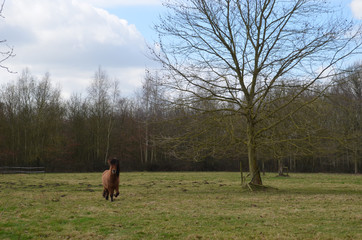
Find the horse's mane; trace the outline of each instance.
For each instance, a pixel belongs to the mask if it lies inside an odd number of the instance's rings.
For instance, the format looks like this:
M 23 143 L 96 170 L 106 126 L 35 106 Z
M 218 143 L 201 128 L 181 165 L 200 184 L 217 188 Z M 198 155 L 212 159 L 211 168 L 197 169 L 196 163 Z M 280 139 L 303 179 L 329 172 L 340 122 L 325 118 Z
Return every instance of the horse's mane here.
M 120 164 L 118 159 L 114 158 L 110 160 L 110 164 L 112 165 L 116 165 L 117 169 L 116 167 L 116 175 L 119 176 L 120 170 Z

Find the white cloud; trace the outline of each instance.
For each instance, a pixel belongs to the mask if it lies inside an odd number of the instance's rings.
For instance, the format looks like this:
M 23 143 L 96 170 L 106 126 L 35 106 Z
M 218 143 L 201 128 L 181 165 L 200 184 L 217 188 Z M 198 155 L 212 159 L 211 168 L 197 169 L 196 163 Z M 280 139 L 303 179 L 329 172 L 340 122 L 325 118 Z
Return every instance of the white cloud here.
M 120 82 L 129 88 L 138 86 L 143 77 L 139 70 L 151 62 L 145 56 L 146 48 L 144 38 L 134 25 L 130 25 L 127 21 L 110 14 L 105 10 L 94 7 L 88 3 L 97 1 L 73 0 L 18 0 L 14 1 L 7 1 L 3 13 L 6 19 L 0 19 L 0 32 L 6 34 L 0 38 L 6 38 L 9 44 L 13 45 L 16 57 L 9 59 L 6 63 L 12 70 L 21 73 L 24 67 L 28 67 L 32 74 L 40 76 L 49 71 L 52 79 L 60 83 L 66 96 L 69 96 L 71 90 L 82 91 L 86 81 L 91 81 L 93 74 L 100 64 L 107 71 L 109 76 L 118 78 Z M 0 74 L 0 84 L 4 83 L 4 79 L 16 78 L 3 71 Z M 123 1 L 109 1 L 114 3 Z
M 108 1 L 102 0 L 81 0 L 84 2 L 90 3 L 91 5 L 101 7 L 121 6 L 135 6 L 144 5 L 160 5 L 162 4 L 162 0 L 106 0 Z
M 351 4 L 350 5 L 350 6 L 355 18 L 362 20 L 362 0 L 352 0 Z

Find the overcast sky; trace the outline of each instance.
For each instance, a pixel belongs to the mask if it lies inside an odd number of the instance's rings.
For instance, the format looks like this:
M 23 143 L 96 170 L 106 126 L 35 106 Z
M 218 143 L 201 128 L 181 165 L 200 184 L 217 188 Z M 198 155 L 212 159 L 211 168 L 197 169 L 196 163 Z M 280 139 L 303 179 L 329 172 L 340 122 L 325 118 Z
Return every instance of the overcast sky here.
M 2 63 L 19 74 L 10 74 L 0 68 L 0 85 L 16 80 L 23 69 L 28 68 L 32 74 L 39 78 L 47 72 L 51 74 L 52 84 L 60 86 L 64 97 L 68 97 L 73 93 L 84 93 L 92 80 L 94 73 L 100 65 L 106 71 L 111 79 L 115 78 L 119 80 L 122 95 L 132 95 L 136 88 L 140 87 L 145 73 L 145 68 L 151 68 L 156 64 L 146 57 L 147 49 L 146 43 L 151 45 L 156 38 L 156 34 L 152 30 L 153 24 L 157 22 L 159 16 L 164 10 L 160 0 L 30 0 L 6 0 L 2 14 L 5 18 L 0 18 L 0 40 L 6 39 L 9 46 L 13 47 L 16 56 Z M 362 19 L 362 0 L 341 0 L 346 7 L 346 11 L 358 19 Z

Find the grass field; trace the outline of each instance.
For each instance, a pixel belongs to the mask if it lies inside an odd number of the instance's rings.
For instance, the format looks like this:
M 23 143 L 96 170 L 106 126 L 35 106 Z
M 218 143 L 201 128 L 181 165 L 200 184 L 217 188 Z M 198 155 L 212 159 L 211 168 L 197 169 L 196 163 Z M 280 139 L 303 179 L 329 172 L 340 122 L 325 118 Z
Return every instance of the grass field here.
M 279 188 L 261 192 L 250 192 L 240 187 L 238 173 L 219 172 L 140 173 L 120 173 L 120 196 L 113 202 L 102 199 L 101 173 L 64 174 L 0 175 L 0 239 L 362 239 L 362 175 L 313 174 L 292 174 L 290 178 L 278 178 L 275 173 L 268 173 L 263 179 L 266 185 Z

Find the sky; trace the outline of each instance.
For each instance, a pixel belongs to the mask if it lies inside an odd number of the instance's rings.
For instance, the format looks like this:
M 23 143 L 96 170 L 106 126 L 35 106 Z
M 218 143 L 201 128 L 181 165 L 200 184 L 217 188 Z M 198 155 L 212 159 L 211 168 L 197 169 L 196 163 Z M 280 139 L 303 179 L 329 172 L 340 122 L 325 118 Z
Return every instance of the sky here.
M 80 93 L 84 95 L 91 82 L 95 73 L 99 66 L 106 71 L 110 79 L 119 81 L 121 95 L 132 96 L 136 89 L 141 87 L 146 67 L 151 69 L 157 65 L 148 56 L 148 46 L 152 46 L 158 37 L 151 27 L 159 21 L 159 16 L 165 11 L 161 0 L 28 0 L 6 0 L 0 21 L 0 40 L 7 40 L 6 45 L 2 44 L 0 51 L 4 51 L 7 46 L 12 47 L 16 56 L 3 63 L 12 71 L 17 73 L 8 73 L 5 69 L 0 69 L 0 85 L 15 82 L 24 69 L 28 68 L 31 74 L 40 79 L 45 73 L 49 72 L 53 85 L 61 88 L 62 95 L 65 99 L 70 97 L 73 93 Z M 346 6 L 346 11 L 355 18 L 362 20 L 362 0 L 339 0 Z

